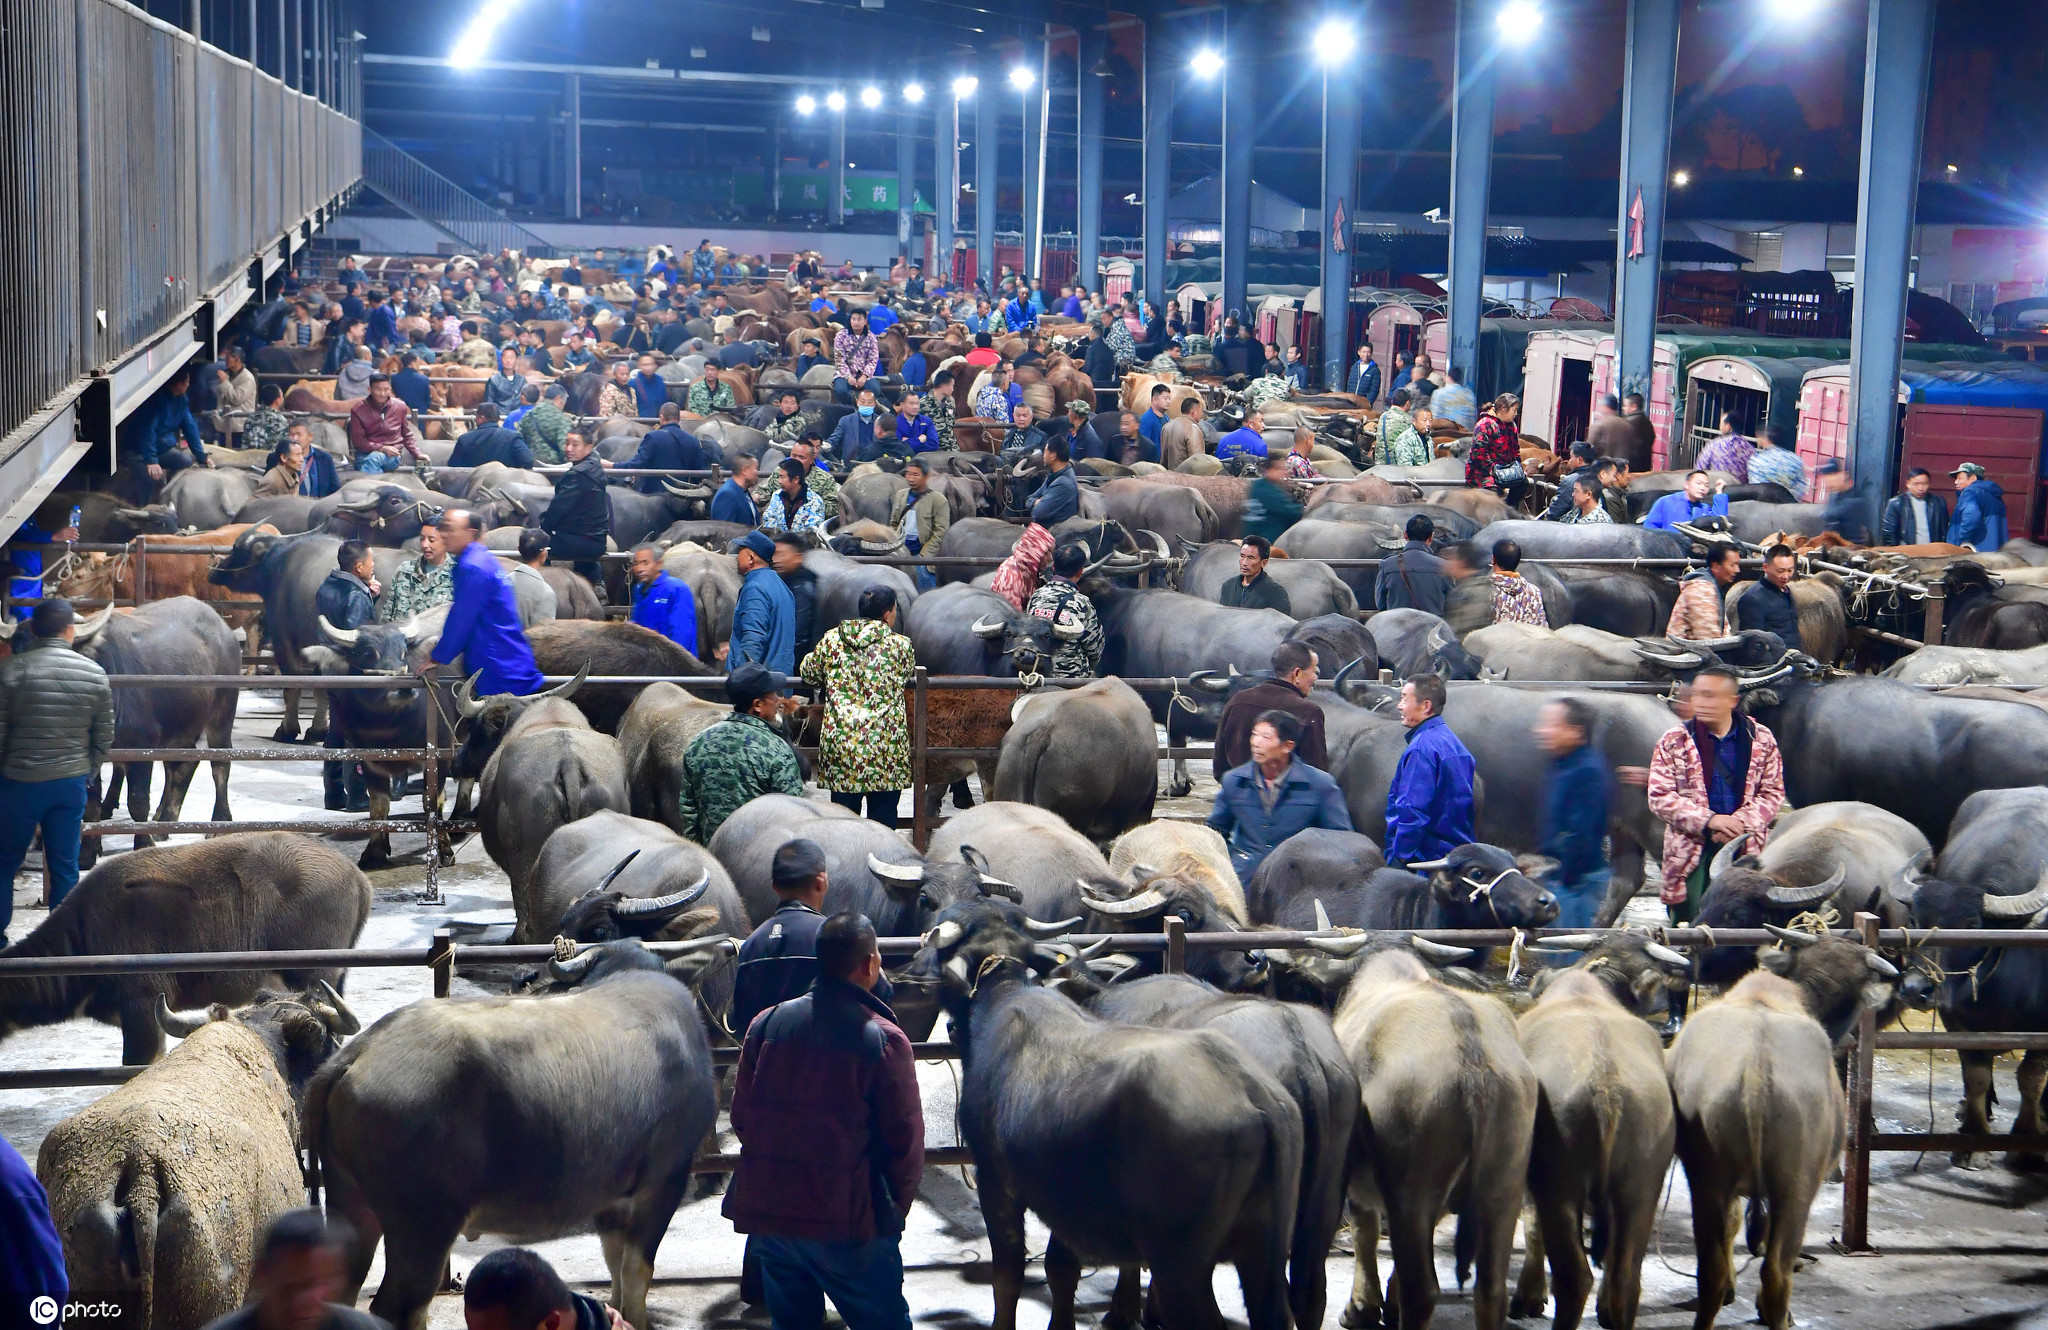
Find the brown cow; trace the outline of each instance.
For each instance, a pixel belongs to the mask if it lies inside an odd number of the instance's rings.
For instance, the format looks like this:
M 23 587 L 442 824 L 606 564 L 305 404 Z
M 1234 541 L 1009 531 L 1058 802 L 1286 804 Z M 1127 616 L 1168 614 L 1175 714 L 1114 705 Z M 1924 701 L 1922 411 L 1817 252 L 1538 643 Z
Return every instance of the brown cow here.
M 230 628 L 243 630 L 250 647 L 257 643 L 262 601 L 260 596 L 238 592 L 211 583 L 207 576 L 216 556 L 211 553 L 175 554 L 180 547 L 228 547 L 250 524 L 238 524 L 187 535 L 150 535 L 145 540 L 145 598 L 150 602 L 184 595 L 215 603 Z M 94 554 L 59 583 L 59 593 L 70 598 L 107 599 L 134 599 L 134 563 L 130 555 Z

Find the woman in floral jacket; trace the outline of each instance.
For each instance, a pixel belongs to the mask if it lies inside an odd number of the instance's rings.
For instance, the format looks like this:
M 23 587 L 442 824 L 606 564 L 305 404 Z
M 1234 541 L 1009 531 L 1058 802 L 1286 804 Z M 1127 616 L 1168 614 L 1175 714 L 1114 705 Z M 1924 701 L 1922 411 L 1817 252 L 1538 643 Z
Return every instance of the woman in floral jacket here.
M 1488 405 L 1478 420 L 1466 463 L 1466 485 L 1496 491 L 1512 508 L 1517 507 L 1528 488 L 1527 480 L 1503 482 L 1496 473 L 1496 468 L 1520 464 L 1521 456 L 1517 421 L 1521 407 L 1519 398 L 1513 393 L 1505 393 Z
M 824 691 L 825 705 L 816 780 L 831 792 L 832 800 L 859 813 L 865 798 L 867 817 L 894 829 L 901 791 L 911 784 L 909 726 L 903 689 L 916 670 L 912 642 L 893 630 L 899 613 L 894 591 L 877 585 L 862 592 L 858 607 L 860 619 L 846 621 L 827 633 L 800 665 L 801 678 Z

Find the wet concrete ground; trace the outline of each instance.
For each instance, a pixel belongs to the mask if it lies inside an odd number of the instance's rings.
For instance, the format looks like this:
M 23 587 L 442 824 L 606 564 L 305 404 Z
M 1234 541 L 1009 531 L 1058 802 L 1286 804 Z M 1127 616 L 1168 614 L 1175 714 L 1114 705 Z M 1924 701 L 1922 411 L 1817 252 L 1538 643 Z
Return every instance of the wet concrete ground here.
M 1874 1158 L 1871 1227 L 1878 1256 L 1841 1257 L 1828 1246 L 1841 1227 L 1841 1186 L 1825 1186 L 1813 1214 L 1792 1300 L 1799 1327 L 2048 1329 L 2048 1174 L 2013 1172 L 1995 1155 L 1977 1170 L 1956 1169 L 1945 1156 L 1886 1154 Z M 970 1170 L 931 1168 L 905 1235 L 906 1286 L 914 1321 L 939 1326 L 987 1325 L 992 1315 L 986 1245 Z M 743 1312 L 735 1293 L 742 1241 L 719 1214 L 719 1197 L 690 1200 L 678 1211 L 658 1255 L 651 1307 L 657 1327 L 765 1325 L 766 1315 Z M 394 838 L 401 865 L 373 875 L 378 897 L 361 946 L 420 947 L 449 922 L 511 922 L 509 884 L 474 839 L 460 848 L 457 865 L 441 872 L 444 906 L 420 906 L 422 836 Z M 1879 1054 L 1876 1114 L 1879 1131 L 1951 1130 L 1961 1086 L 1953 1054 Z M 1685 1177 L 1674 1168 L 1653 1251 L 1645 1266 L 1642 1326 L 1649 1330 L 1689 1326 L 1694 1265 Z M 231 784 L 238 818 L 323 817 L 318 763 L 238 763 Z M 0 1069 L 117 1065 L 121 1051 L 117 1029 L 78 1021 L 18 1034 L 0 1044 Z M 105 1092 L 98 1088 L 0 1092 L 0 1133 L 32 1160 L 49 1129 Z M 358 969 L 347 983 L 347 998 L 366 1024 L 397 1007 L 432 996 L 424 969 Z M 957 1063 L 929 1062 L 920 1067 L 929 1145 L 953 1145 Z M 609 1281 L 594 1236 L 539 1244 L 572 1284 L 601 1294 Z M 1439 1277 L 1446 1290 L 1435 1324 L 1454 1330 L 1472 1324 L 1469 1301 L 1453 1287 L 1448 1225 L 1439 1233 Z M 237 745 L 266 744 L 279 714 L 275 697 L 248 696 L 237 729 Z M 16 914 L 8 936 L 17 940 L 41 921 L 36 873 L 15 882 Z M 1718 1318 L 1724 1326 L 1755 1320 L 1756 1263 L 1742 1267 L 1737 1302 Z M 1091 1318 L 1105 1311 L 1115 1271 L 1091 1270 L 1082 1284 L 1082 1311 Z M 1047 1314 L 1042 1272 L 1034 1263 L 1020 1320 L 1023 1330 L 1042 1328 Z M 1330 1259 L 1331 1302 L 1324 1321 L 1333 1328 L 1351 1284 L 1351 1259 L 1341 1254 Z M 1199 766 L 1195 794 L 1160 804 L 1162 812 L 1206 813 L 1214 788 Z M 430 1313 L 433 1330 L 460 1330 L 460 1295 L 443 1295 Z M 1997 1067 L 2003 1130 L 2017 1101 L 2012 1058 Z M 1219 1306 L 1240 1324 L 1244 1313 L 1231 1271 L 1216 1278 Z M 489 1237 L 457 1245 L 453 1263 L 459 1272 L 498 1243 Z M 199 817 L 211 803 L 210 776 L 202 769 L 186 804 Z M 1033 1255 L 1043 1252 L 1045 1231 L 1034 1223 L 1029 1234 Z M 485 991 L 458 975 L 455 994 Z M 365 1307 L 382 1272 L 379 1265 L 363 1295 Z M 360 841 L 336 840 L 352 856 Z

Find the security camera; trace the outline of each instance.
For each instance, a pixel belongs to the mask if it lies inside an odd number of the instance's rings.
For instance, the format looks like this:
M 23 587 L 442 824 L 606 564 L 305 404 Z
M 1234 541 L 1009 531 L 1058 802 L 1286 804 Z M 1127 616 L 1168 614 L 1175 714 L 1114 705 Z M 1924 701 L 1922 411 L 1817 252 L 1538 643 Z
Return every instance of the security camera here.
M 1443 221 L 1442 208 L 1431 208 L 1423 214 L 1424 218 L 1433 223 L 1440 223 Z

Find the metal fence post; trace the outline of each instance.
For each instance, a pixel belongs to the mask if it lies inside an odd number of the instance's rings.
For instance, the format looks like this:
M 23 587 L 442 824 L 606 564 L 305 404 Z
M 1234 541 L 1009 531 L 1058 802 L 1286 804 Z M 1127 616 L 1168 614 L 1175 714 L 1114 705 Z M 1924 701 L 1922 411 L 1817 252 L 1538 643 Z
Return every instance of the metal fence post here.
M 133 551 L 131 557 L 132 577 L 131 598 L 134 604 L 139 607 L 146 602 L 146 571 L 147 565 L 146 536 L 138 535 L 133 540 Z
M 1927 585 L 1924 601 L 1924 617 L 1923 640 L 1926 645 L 1935 646 L 1941 644 L 1943 639 L 1944 595 L 1939 582 Z
M 453 970 L 453 930 L 448 927 L 435 930 L 429 950 L 428 963 L 432 970 L 434 998 L 444 998 L 450 996 Z
M 1162 967 L 1163 972 L 1169 974 L 1181 974 L 1186 972 L 1186 922 L 1177 915 L 1170 915 L 1165 920 L 1166 947 Z
M 928 845 L 929 831 L 925 794 L 927 766 L 928 669 L 918 665 L 914 671 L 912 693 L 912 751 L 913 845 L 921 854 Z
M 1870 1158 L 1873 1128 L 1875 1013 L 1867 1007 L 1860 1012 L 1849 1063 L 1848 1146 L 1844 1172 L 1843 1227 L 1839 1247 L 1844 1253 L 1875 1253 L 1869 1241 Z M 1865 946 L 1877 948 L 1879 920 L 1873 913 L 1857 912 L 1853 922 Z
M 438 870 L 442 840 L 441 819 L 441 791 L 438 766 L 438 703 L 433 691 L 433 680 L 429 677 L 422 685 L 426 693 L 424 741 L 423 790 L 423 811 L 428 837 L 425 866 L 427 893 L 421 905 L 439 905 L 443 903 L 438 881 Z

